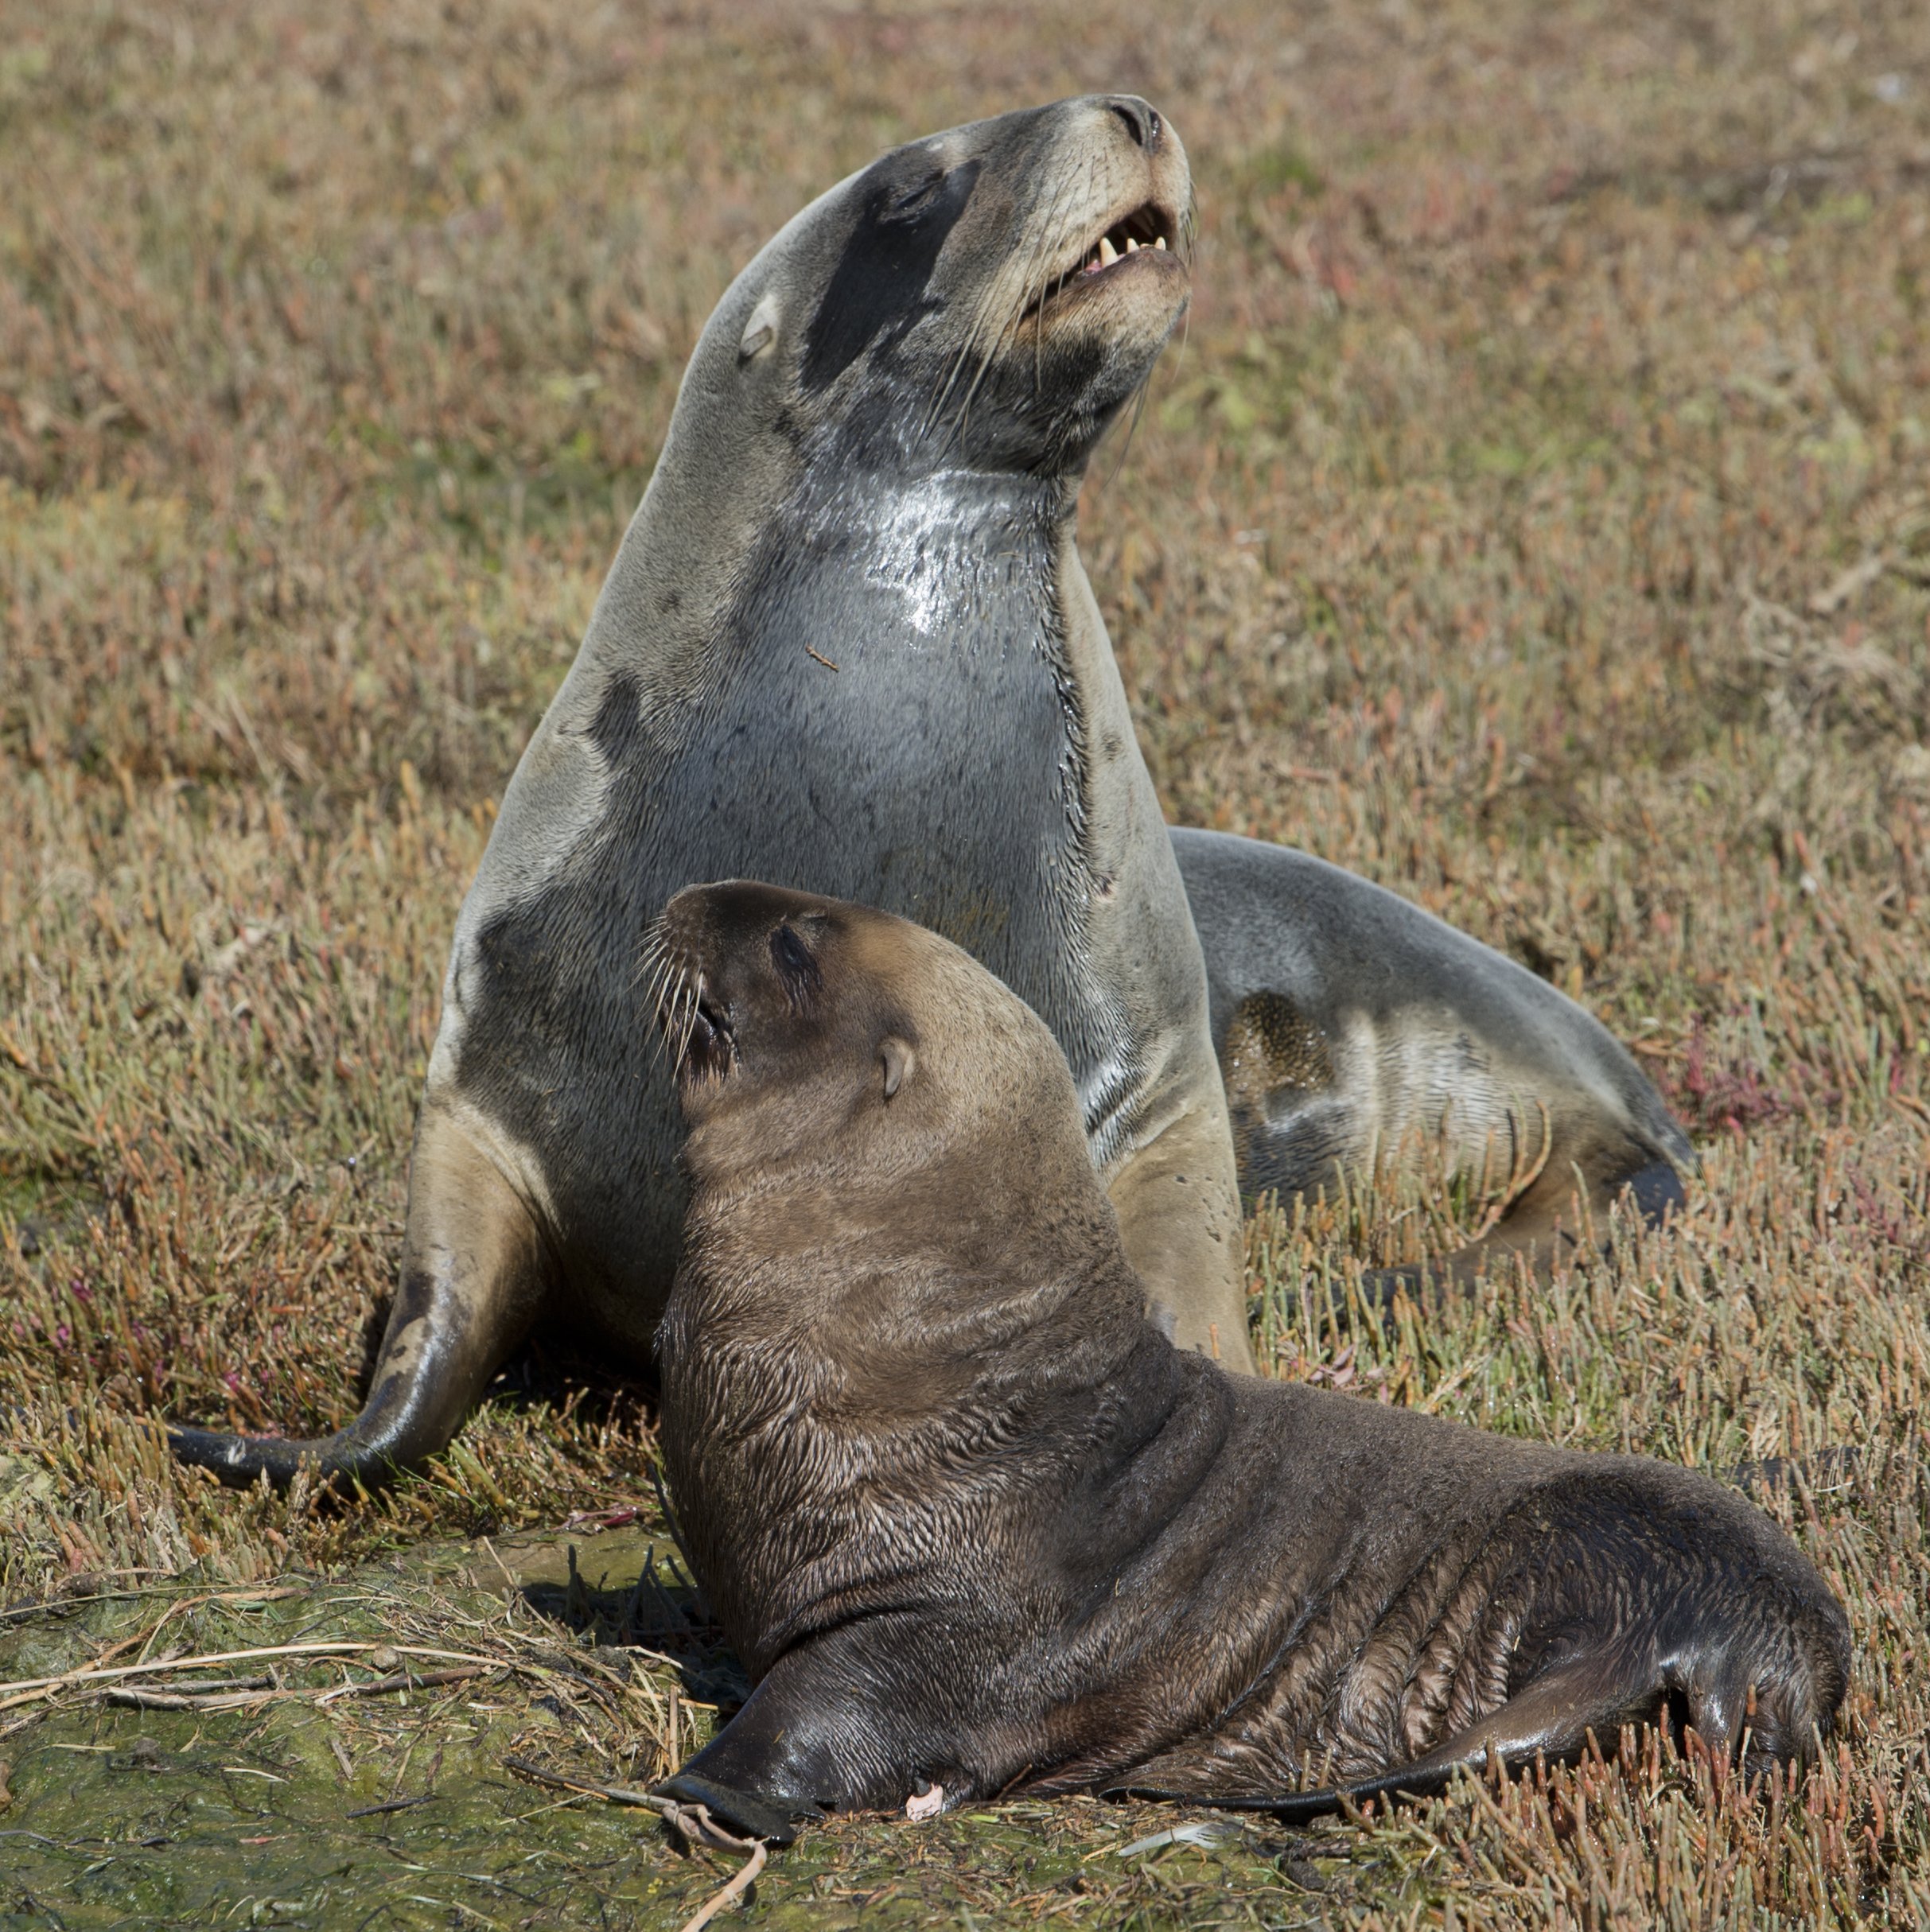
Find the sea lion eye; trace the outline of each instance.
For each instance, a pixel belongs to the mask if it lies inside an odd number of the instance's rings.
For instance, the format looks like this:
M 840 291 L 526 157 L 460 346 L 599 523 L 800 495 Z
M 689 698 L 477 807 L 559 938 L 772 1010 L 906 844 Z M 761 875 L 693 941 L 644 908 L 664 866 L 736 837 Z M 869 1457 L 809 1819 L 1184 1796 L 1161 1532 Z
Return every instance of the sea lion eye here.
M 822 391 L 881 339 L 895 343 L 927 314 L 944 305 L 928 293 L 937 260 L 950 234 L 971 198 L 981 166 L 976 158 L 902 185 L 881 177 L 870 191 L 804 336 L 801 377 L 807 391 Z
M 820 977 L 817 962 L 798 934 L 788 923 L 780 925 L 772 933 L 768 944 L 772 963 L 793 1008 L 801 1008 L 811 995 L 819 989 Z
M 888 196 L 879 212 L 879 219 L 886 221 L 905 220 L 915 218 L 944 185 L 947 178 L 946 170 L 937 169 Z

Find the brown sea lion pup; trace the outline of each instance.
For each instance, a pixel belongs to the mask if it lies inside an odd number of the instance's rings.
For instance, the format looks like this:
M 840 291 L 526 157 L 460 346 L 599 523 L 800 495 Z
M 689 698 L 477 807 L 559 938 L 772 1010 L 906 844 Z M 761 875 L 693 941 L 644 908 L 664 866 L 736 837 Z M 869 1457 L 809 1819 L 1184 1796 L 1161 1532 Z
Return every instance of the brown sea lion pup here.
M 1824 1581 L 1766 1515 L 1705 1477 L 1644 1457 L 1574 1453 L 1329 1392 L 1240 1377 L 1171 1345 L 1153 1324 L 1087 1151 L 1073 1082 L 1048 1029 L 1003 984 L 942 938 L 877 911 L 740 881 L 679 892 L 660 926 L 661 1011 L 677 1063 L 692 1195 L 683 1258 L 661 1329 L 663 1451 L 691 1560 L 757 1689 L 737 1715 L 668 1786 L 757 1830 L 823 1807 L 932 1811 L 1008 1790 L 1157 1792 L 1304 1816 L 1352 1796 L 1437 1790 L 1458 1767 L 1576 1753 L 1629 1722 L 1684 1724 L 1745 1771 L 1800 1756 L 1831 1726 L 1850 1664 L 1846 1621 Z

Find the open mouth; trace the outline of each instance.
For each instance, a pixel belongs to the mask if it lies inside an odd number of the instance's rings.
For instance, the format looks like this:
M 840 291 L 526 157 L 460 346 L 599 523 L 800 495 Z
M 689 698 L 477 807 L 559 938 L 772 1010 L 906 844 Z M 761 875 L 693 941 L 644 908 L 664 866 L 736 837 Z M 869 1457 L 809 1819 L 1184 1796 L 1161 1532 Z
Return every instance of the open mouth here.
M 714 998 L 700 970 L 693 962 L 666 966 L 656 1001 L 658 1025 L 679 1080 L 721 1082 L 736 1064 L 736 1048 L 728 1009 Z
M 1173 243 L 1180 226 L 1175 213 L 1149 200 L 1111 224 L 1076 259 L 1051 279 L 1029 313 L 1044 310 L 1068 290 L 1083 289 L 1110 276 L 1130 272 L 1127 266 L 1139 253 L 1151 252 L 1177 263 Z
M 687 1079 L 722 1082 L 736 1062 L 735 1047 L 727 1013 L 714 1003 L 700 985 L 691 1015 L 679 1063 L 679 1070 Z

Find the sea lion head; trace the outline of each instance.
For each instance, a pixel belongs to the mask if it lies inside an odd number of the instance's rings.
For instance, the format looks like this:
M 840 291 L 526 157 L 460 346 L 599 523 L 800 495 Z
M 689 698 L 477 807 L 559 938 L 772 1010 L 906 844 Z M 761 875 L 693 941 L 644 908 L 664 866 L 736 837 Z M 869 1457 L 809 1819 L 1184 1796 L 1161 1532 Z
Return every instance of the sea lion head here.
M 720 303 L 695 353 L 679 405 L 680 429 L 702 437 L 707 410 L 726 422 L 747 407 L 774 430 L 846 462 L 919 473 L 941 466 L 1066 473 L 1079 467 L 1121 406 L 1139 390 L 1188 306 L 1192 188 L 1179 137 L 1157 110 L 1134 95 L 1081 96 L 957 127 L 893 149 L 806 208 L 761 251 Z
M 648 963 L 657 976 L 659 1021 L 675 1062 L 680 1107 L 690 1131 L 684 1164 L 697 1187 L 835 1168 L 846 1185 L 870 1176 L 900 1188 L 920 1173 L 940 1177 L 954 1156 L 970 1160 L 990 1187 L 1007 1164 L 1036 1189 L 1041 1173 L 1100 1200 L 1070 1071 L 1049 1029 L 1015 994 L 957 947 L 914 923 L 868 908 L 747 880 L 688 887 L 671 900 L 650 941 Z

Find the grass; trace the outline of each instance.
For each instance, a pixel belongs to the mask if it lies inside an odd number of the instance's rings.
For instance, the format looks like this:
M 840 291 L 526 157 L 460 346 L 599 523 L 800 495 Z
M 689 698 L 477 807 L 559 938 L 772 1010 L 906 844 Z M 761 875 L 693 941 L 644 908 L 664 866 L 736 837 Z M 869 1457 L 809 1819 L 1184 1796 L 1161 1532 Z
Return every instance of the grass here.
M 631 1814 L 550 1800 L 502 1769 L 519 1751 L 597 1780 L 647 1775 L 702 1733 L 702 1631 L 647 1632 L 585 1585 L 498 1597 L 480 1538 L 527 1569 L 570 1516 L 650 1503 L 651 1417 L 633 1392 L 560 1356 L 525 1355 L 430 1472 L 354 1505 L 223 1493 L 166 1463 L 158 1415 L 320 1430 L 348 1416 L 397 1252 L 409 1133 L 453 915 L 518 748 L 561 677 L 663 432 L 683 359 L 729 276 L 796 206 L 888 142 L 1088 86 L 1145 91 L 1187 139 L 1203 220 L 1194 317 L 1131 441 L 1095 469 L 1084 545 L 1169 814 L 1293 842 L 1393 886 L 1552 978 L 1630 1041 L 1697 1134 L 1704 1168 L 1686 1216 L 1540 1289 L 1506 1281 L 1382 1334 L 1349 1312 L 1358 1268 L 1446 1243 L 1469 1207 L 1413 1178 L 1251 1229 L 1256 1339 L 1270 1366 L 1512 1432 L 1710 1467 L 1854 1445 L 1852 1468 L 1765 1495 L 1849 1606 L 1858 1654 L 1842 1746 L 1792 1792 L 1748 1796 L 1652 1753 L 1356 1828 L 1115 1853 L 1173 1817 L 1010 1803 L 931 1827 L 842 1823 L 772 1864 L 750 1923 L 1695 1926 L 1930 1918 L 1930 1494 L 1924 1469 L 1930 1225 L 1930 47 L 1915 0 L 1725 7 L 1261 6 L 591 10 L 497 0 L 369 13 L 271 0 L 247 7 L 15 9 L 0 37 L 0 1602 L 51 1607 L 0 1625 L 0 1675 L 74 1666 L 197 1595 L 162 1635 L 190 1650 L 263 1627 L 570 1658 L 640 1640 L 633 1692 L 504 1673 L 488 1691 L 208 1714 L 115 1709 L 73 1693 L 0 1714 L 12 1791 L 0 1911 L 6 1923 L 357 1922 L 678 1924 L 726 1872 L 688 1864 Z M 345 1821 L 394 1790 L 438 1802 Z

